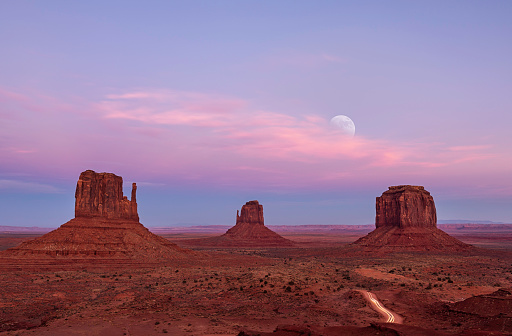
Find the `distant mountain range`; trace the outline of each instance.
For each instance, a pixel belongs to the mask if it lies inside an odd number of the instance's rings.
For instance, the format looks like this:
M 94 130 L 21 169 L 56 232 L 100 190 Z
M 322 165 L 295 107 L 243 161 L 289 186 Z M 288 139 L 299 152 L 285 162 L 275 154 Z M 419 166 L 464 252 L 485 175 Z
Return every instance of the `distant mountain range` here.
M 456 219 L 458 220 L 438 220 L 437 223 L 440 224 L 507 224 L 509 223 L 503 222 L 485 221 L 465 220 L 460 220 Z
M 10 233 L 14 232 L 19 233 L 47 233 L 57 228 L 53 228 L 33 227 L 13 226 L 1 226 L 0 224 L 0 233 Z
M 295 232 L 312 233 L 316 232 L 321 233 L 341 233 L 349 231 L 354 231 L 369 232 L 375 228 L 375 224 L 368 224 L 366 225 L 267 225 L 272 230 L 279 233 L 291 233 Z M 234 225 L 192 225 L 189 226 L 149 227 L 150 231 L 157 234 L 204 233 L 224 233 Z M 503 225 L 509 227 L 511 223 L 488 221 L 458 220 L 439 220 L 438 223 L 441 229 L 469 229 L 483 226 L 487 226 L 496 228 Z M 35 227 L 9 226 L 0 226 L 0 233 L 12 233 L 43 234 L 51 231 L 57 228 Z

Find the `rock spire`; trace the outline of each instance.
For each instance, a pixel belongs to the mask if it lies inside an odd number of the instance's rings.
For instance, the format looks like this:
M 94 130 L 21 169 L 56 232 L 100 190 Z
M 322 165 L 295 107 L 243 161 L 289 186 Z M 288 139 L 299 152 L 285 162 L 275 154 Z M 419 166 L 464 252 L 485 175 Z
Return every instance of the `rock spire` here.
M 274 232 L 264 225 L 263 206 L 256 200 L 252 200 L 243 205 L 240 211 L 237 210 L 235 226 L 231 227 L 226 233 L 220 236 L 201 239 L 192 239 L 187 241 L 183 240 L 182 243 L 191 246 L 207 246 L 230 247 L 287 247 L 295 245 L 292 241 L 285 238 Z
M 91 170 L 87 170 L 81 173 L 77 183 L 75 195 L 75 218 L 84 217 L 100 217 L 110 219 L 123 219 L 135 221 L 139 222 L 139 217 L 137 212 L 136 193 L 137 188 L 135 183 L 132 184 L 131 201 L 123 194 L 123 178 L 112 173 L 97 173 Z
M 130 262 L 150 264 L 154 262 L 166 262 L 197 257 L 201 254 L 181 248 L 166 239 L 152 233 L 139 222 L 136 199 L 136 183 L 132 184 L 131 201 L 122 192 L 123 182 L 121 177 L 111 173 L 96 173 L 90 169 L 81 173 L 77 183 L 75 198 L 75 217 L 55 230 L 33 240 L 24 242 L 17 247 L 2 252 L 0 257 L 11 258 L 17 262 L 21 260 L 39 260 L 35 263 L 41 263 L 41 259 L 49 260 L 53 263 L 58 263 L 75 265 L 75 261 L 82 263 L 89 263 L 110 265 Z
M 241 211 L 237 211 L 236 221 L 236 225 L 254 224 L 255 225 L 264 225 L 263 206 L 258 203 L 257 199 L 252 201 L 246 202 L 246 204 L 242 206 Z

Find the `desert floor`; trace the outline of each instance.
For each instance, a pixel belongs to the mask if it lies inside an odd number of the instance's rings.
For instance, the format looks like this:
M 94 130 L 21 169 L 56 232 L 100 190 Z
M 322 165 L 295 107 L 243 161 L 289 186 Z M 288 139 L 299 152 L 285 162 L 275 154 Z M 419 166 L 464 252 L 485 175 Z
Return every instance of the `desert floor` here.
M 243 330 L 271 332 L 279 325 L 352 326 L 367 326 L 371 323 L 385 322 L 385 317 L 374 309 L 362 293 L 372 292 L 385 307 L 403 318 L 403 324 L 452 333 L 462 333 L 466 330 L 494 328 L 471 318 L 447 313 L 447 305 L 478 295 L 491 293 L 501 288 L 512 288 L 512 232 L 491 232 L 483 230 L 450 234 L 479 248 L 471 252 L 460 254 L 405 253 L 378 255 L 351 252 L 346 246 L 358 238 L 361 233 L 326 234 L 288 233 L 285 237 L 300 243 L 295 248 L 249 249 L 200 249 L 206 256 L 187 262 L 149 265 L 138 263 L 118 265 L 98 260 L 92 263 L 76 260 L 72 264 L 42 263 L 0 264 L 0 335 L 199 335 L 236 335 Z M 0 235 L 0 249 L 5 249 L 38 235 L 9 233 Z M 162 234 L 178 244 L 185 239 L 202 237 L 214 234 Z

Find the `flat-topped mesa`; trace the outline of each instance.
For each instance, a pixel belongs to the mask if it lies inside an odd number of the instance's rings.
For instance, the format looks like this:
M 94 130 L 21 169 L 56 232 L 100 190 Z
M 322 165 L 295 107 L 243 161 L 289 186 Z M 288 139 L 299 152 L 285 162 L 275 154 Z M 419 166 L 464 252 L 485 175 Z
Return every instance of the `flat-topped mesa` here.
M 437 220 L 436 210 L 433 198 L 422 186 L 400 185 L 398 186 L 392 186 L 379 197 L 376 198 L 376 227 L 395 227 L 404 228 L 409 227 L 436 228 Z
M 242 207 L 240 213 L 237 209 L 236 225 L 243 224 L 249 224 L 260 225 L 264 226 L 263 207 L 256 199 L 252 201 L 247 202 Z
M 110 219 L 124 219 L 128 220 L 139 221 L 139 217 L 137 212 L 136 193 L 137 188 L 135 183 L 132 184 L 131 201 L 123 194 L 123 178 L 112 173 L 97 173 L 91 170 L 86 170 L 80 174 L 76 189 L 75 198 L 75 218 L 84 217 L 100 217 Z
M 380 196 L 376 198 L 376 229 L 350 245 L 363 249 L 363 251 L 380 253 L 416 251 L 460 252 L 470 250 L 472 247 L 450 236 L 436 227 L 436 210 L 433 198 L 430 193 L 420 186 L 400 185 L 391 187 Z

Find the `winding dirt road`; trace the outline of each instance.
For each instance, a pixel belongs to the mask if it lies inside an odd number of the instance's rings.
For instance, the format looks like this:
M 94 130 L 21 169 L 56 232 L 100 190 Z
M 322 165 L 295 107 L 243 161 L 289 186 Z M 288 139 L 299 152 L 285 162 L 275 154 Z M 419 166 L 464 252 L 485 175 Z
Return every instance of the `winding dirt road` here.
M 366 291 L 361 291 L 361 292 L 364 296 L 370 303 L 373 309 L 380 313 L 386 319 L 386 323 L 396 323 L 400 324 L 403 322 L 403 318 L 397 314 L 386 308 L 383 305 L 376 297 L 373 293 Z

